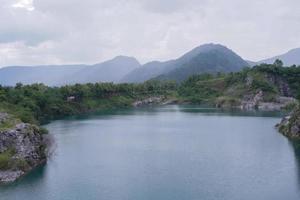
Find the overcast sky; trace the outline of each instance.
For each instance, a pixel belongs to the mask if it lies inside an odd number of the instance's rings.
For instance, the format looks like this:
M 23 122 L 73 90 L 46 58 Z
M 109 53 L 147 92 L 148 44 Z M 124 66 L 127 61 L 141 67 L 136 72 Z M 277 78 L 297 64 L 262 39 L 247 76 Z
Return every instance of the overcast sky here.
M 72 63 L 94 63 L 106 60 L 118 55 L 134 56 L 142 63 L 153 60 L 165 60 L 176 57 L 201 44 L 213 42 L 223 44 L 230 48 L 246 59 L 258 60 L 279 54 L 293 48 L 300 47 L 300 0 L 167 0 L 0 0 L 0 66 L 15 65 L 55 64 Z

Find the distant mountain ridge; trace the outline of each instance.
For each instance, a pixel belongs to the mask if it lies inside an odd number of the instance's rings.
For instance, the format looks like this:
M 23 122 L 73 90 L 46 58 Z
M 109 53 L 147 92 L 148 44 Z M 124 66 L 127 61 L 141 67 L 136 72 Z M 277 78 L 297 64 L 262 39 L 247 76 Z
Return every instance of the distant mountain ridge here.
M 122 81 L 123 82 L 143 82 L 149 79 L 156 79 L 171 80 L 182 81 L 192 75 L 204 73 L 231 72 L 235 72 L 240 70 L 245 67 L 249 67 L 249 64 L 239 56 L 231 50 L 224 46 L 219 44 L 206 44 L 195 48 L 189 52 L 177 59 L 164 62 L 154 62 L 148 63 L 126 75 Z
M 59 65 L 37 66 L 15 66 L 0 68 L 0 85 L 14 85 L 20 81 L 24 84 L 41 83 L 51 86 L 59 86 L 68 84 L 83 83 L 107 82 L 124 83 L 140 83 L 151 79 L 166 80 L 174 80 L 180 82 L 186 79 L 190 76 L 205 73 L 210 73 L 214 74 L 220 72 L 226 73 L 239 71 L 246 67 L 253 66 L 262 63 L 268 63 L 272 64 L 277 59 L 283 60 L 285 66 L 289 66 L 295 64 L 300 66 L 300 48 L 293 49 L 286 53 L 272 58 L 256 62 L 245 60 L 233 51 L 225 46 L 211 43 L 199 46 L 195 48 L 178 58 L 162 62 L 158 61 L 154 61 L 141 65 L 134 57 L 118 56 L 110 60 L 100 63 L 92 65 Z
M 263 63 L 272 64 L 274 63 L 276 59 L 282 60 L 285 66 L 300 65 L 300 48 L 296 48 L 289 51 L 288 52 L 281 55 L 276 56 L 271 58 L 262 60 L 257 63 Z
M 37 66 L 17 66 L 5 67 L 0 69 L 0 85 L 14 85 L 19 82 L 26 84 L 39 83 L 43 83 L 50 86 L 58 86 L 62 85 L 78 83 L 99 82 L 118 82 L 128 73 L 136 68 L 140 67 L 140 64 L 135 58 L 123 56 L 118 56 L 111 60 L 93 65 L 59 65 Z

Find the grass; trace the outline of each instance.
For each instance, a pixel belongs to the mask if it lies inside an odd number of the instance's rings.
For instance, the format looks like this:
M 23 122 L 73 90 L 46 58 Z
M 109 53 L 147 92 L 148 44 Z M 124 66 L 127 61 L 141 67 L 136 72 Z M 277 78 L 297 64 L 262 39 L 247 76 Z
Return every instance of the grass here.
M 24 159 L 17 158 L 13 158 L 13 157 L 16 153 L 16 150 L 13 148 L 11 148 L 2 153 L 0 153 L 0 170 L 4 171 L 7 170 L 21 170 L 26 171 L 30 166 L 26 160 Z
M 11 169 L 11 168 L 13 165 L 12 157 L 15 155 L 15 150 L 13 149 L 7 149 L 9 150 L 4 151 L 6 152 L 0 153 L 0 170 L 4 170 Z
M 21 121 L 12 117 L 8 117 L 7 119 L 2 122 L 0 122 L 0 131 L 3 131 L 8 130 L 15 127 L 16 125 L 17 124 L 21 122 Z

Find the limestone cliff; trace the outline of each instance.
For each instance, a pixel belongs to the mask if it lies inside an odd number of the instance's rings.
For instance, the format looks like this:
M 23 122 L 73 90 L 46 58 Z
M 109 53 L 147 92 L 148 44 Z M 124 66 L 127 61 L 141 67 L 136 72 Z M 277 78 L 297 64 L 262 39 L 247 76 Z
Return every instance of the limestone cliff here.
M 0 113 L 0 183 L 6 183 L 14 181 L 28 172 L 39 165 L 45 163 L 47 159 L 46 153 L 47 149 L 47 137 L 43 133 L 42 129 L 35 125 L 23 123 L 5 113 Z

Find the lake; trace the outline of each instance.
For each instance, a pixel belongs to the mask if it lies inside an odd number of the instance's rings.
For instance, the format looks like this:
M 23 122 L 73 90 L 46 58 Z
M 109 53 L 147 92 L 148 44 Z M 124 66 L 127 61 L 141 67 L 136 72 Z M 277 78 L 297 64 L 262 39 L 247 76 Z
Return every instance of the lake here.
M 39 168 L 13 184 L 0 186 L 0 200 L 13 200 L 17 199 L 26 200 L 92 200 L 96 199 L 107 200 L 207 200 L 300 200 L 300 195 L 299 154 L 294 144 L 276 131 L 274 125 L 280 121 L 280 114 L 274 113 L 228 111 L 224 112 L 220 110 L 189 106 L 169 106 L 116 111 L 107 113 L 55 121 L 45 126 L 56 140 L 54 153 L 46 165 Z

